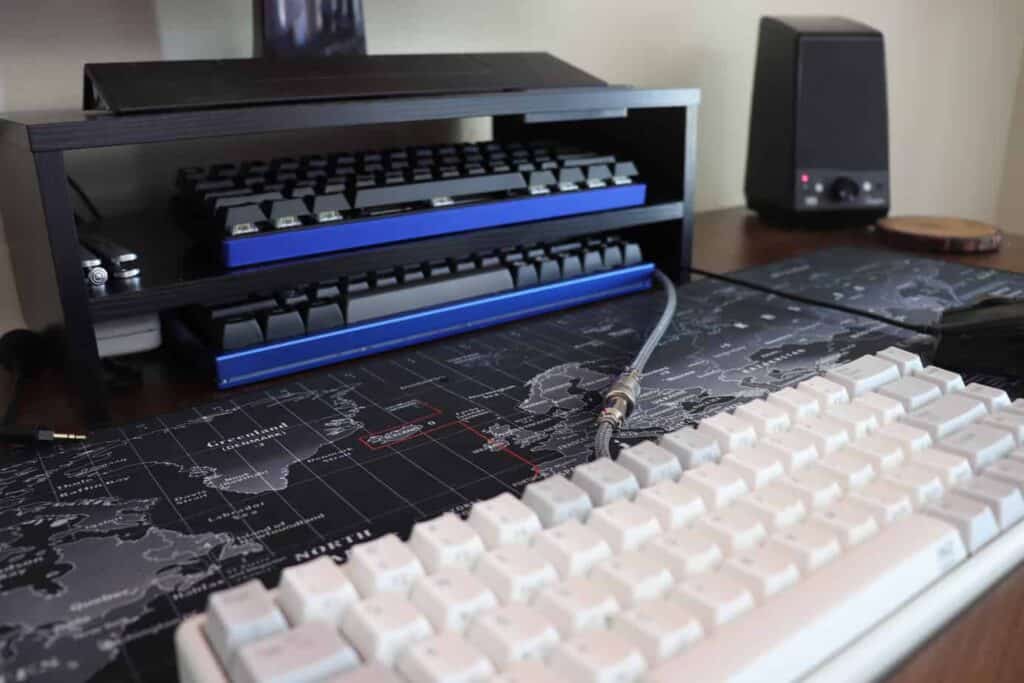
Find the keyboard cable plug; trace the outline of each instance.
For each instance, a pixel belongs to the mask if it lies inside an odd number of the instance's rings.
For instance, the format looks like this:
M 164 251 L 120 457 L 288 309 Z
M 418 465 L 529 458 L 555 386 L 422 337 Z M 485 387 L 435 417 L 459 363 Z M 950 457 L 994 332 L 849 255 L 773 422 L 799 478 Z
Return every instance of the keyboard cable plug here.
M 675 284 L 660 270 L 654 270 L 654 276 L 664 291 L 666 296 L 664 307 L 657 323 L 649 335 L 632 363 L 617 377 L 604 397 L 603 407 L 597 419 L 597 429 L 595 439 L 594 458 L 611 457 L 610 446 L 611 437 L 623 424 L 636 407 L 640 392 L 640 382 L 643 370 L 650 357 L 667 330 L 675 314 L 677 299 Z

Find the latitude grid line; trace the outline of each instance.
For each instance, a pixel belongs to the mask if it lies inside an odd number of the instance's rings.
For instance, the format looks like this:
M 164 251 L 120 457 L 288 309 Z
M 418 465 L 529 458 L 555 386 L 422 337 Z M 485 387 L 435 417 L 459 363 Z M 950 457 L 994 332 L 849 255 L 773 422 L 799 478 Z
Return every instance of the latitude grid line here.
M 493 473 L 489 472 L 472 461 L 465 458 L 459 453 L 446 444 L 434 438 L 433 434 L 425 434 L 431 442 L 435 443 L 454 455 L 462 461 L 483 472 L 491 478 L 498 482 L 502 487 L 515 493 L 515 489 L 496 477 Z M 493 414 L 493 411 L 485 407 L 466 397 L 460 396 L 446 387 L 437 385 L 442 390 L 456 397 L 467 401 L 488 412 Z M 421 380 L 427 378 L 414 370 L 406 368 L 407 371 L 414 375 L 419 376 Z M 444 368 L 445 366 L 425 355 L 427 359 L 432 361 Z M 398 364 L 393 359 L 391 364 Z M 488 438 L 489 441 L 493 441 L 493 438 Z
M 303 518 L 290 502 L 281 495 L 279 491 L 270 484 L 263 475 L 259 473 L 247 459 L 239 453 L 237 447 L 230 447 L 236 456 L 244 462 L 246 466 L 264 482 L 270 489 L 296 516 L 298 520 L 302 520 Z M 231 402 L 247 419 L 259 428 L 263 427 L 257 423 L 243 410 L 242 410 L 232 398 Z M 303 521 L 304 526 L 309 527 L 317 536 L 321 542 L 327 539 L 314 527 Z M 271 438 L 276 443 L 288 453 L 294 461 L 298 462 L 298 460 L 292 452 L 275 438 Z M 224 440 L 224 434 L 216 428 L 212 420 L 206 423 L 215 431 L 222 440 Z M 203 417 L 197 406 L 192 409 L 198 416 Z
M 453 366 L 446 366 L 440 361 L 432 357 L 424 350 L 414 350 L 415 353 L 424 357 L 436 364 L 462 376 L 467 379 L 491 391 L 495 391 L 496 389 L 477 379 L 459 369 L 457 369 Z M 523 382 L 521 378 L 518 378 L 495 365 L 489 365 L 488 368 L 512 379 L 521 384 Z M 500 391 L 501 395 L 506 395 L 504 391 Z M 538 367 L 534 369 L 541 371 Z M 392 362 L 397 364 L 397 360 Z
M 412 467 L 421 472 L 438 483 L 443 487 L 457 496 L 465 502 L 471 502 L 461 492 L 450 486 L 432 473 L 417 464 L 398 449 L 391 444 L 387 444 L 386 447 L 389 451 L 398 456 L 404 461 Z M 396 420 L 399 418 L 371 398 L 353 387 L 352 391 L 357 393 L 380 410 Z M 417 506 L 413 507 L 423 516 L 423 513 Z M 428 500 L 430 498 L 425 498 L 424 501 Z
M 332 486 L 317 474 L 313 469 L 306 465 L 305 461 L 299 460 L 292 454 L 298 464 L 313 476 L 326 487 L 340 500 L 357 513 L 363 520 L 368 525 L 372 524 L 372 520 L 366 516 L 363 512 L 353 505 Z M 278 399 L 274 398 L 275 404 L 289 413 L 311 432 L 317 437 L 323 440 L 324 445 L 333 446 L 333 443 L 321 434 L 312 426 L 286 405 Z M 318 394 L 301 382 L 295 382 L 306 391 L 316 395 L 316 399 L 320 398 Z M 251 421 L 255 422 L 251 417 Z
M 356 467 L 369 477 L 383 486 L 412 509 L 422 516 L 424 515 L 423 511 L 413 502 L 401 494 L 367 468 L 359 461 L 350 457 L 349 460 Z M 332 372 L 326 372 L 326 376 L 343 388 L 348 390 L 355 391 L 355 388 L 349 386 L 334 376 Z M 336 415 L 340 414 L 337 410 L 321 397 L 316 398 L 333 411 Z
M 412 467 L 422 472 L 427 476 L 437 482 L 443 487 L 454 494 L 465 502 L 470 502 L 462 493 L 450 486 L 445 482 L 421 467 L 399 450 L 395 448 L 392 444 L 387 444 L 386 447 L 388 451 L 398 456 Z M 396 416 L 370 397 L 352 386 L 351 391 L 358 394 L 368 402 L 393 419 L 399 421 Z M 330 378 L 342 386 L 346 386 L 331 374 L 327 373 Z M 410 505 L 422 516 L 425 514 L 415 505 L 410 502 Z M 379 481 L 384 481 L 379 478 L 375 477 Z M 404 499 L 404 496 L 398 496 Z M 436 496 L 430 496 L 431 499 Z M 423 501 L 430 499 L 426 498 Z M 392 489 L 393 492 L 398 493 Z

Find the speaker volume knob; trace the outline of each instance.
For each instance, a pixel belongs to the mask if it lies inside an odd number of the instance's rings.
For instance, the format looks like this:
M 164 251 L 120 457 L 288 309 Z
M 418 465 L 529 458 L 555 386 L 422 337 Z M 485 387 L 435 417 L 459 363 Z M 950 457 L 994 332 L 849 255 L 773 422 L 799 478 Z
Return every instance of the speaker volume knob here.
M 855 199 L 858 195 L 860 190 L 859 186 L 855 181 L 848 177 L 839 177 L 832 184 L 830 190 L 832 197 L 839 202 L 849 202 Z

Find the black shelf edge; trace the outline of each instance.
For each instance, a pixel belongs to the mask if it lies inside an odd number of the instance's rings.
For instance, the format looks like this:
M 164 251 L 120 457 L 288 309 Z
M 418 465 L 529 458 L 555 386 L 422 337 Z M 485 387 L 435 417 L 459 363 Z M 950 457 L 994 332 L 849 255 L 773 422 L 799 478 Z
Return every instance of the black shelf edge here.
M 8 115 L 12 123 L 26 126 L 33 152 L 79 149 L 326 127 L 541 113 L 640 108 L 688 107 L 700 104 L 699 89 L 637 89 L 619 86 L 518 91 L 472 95 L 383 98 L 281 105 L 270 105 L 168 113 L 119 115 L 71 113 L 63 120 L 46 117 L 36 121 L 30 116 Z
M 560 241 L 593 234 L 668 221 L 678 221 L 684 217 L 684 205 L 681 200 L 624 209 L 452 234 L 432 238 L 395 243 L 233 270 L 205 277 L 149 287 L 145 289 L 108 294 L 90 300 L 90 310 L 94 322 L 158 312 L 193 304 L 212 305 L 242 298 L 255 291 L 286 288 L 299 282 L 313 282 L 336 277 L 340 274 L 374 270 L 376 265 L 420 262 L 462 254 L 487 251 L 510 245 Z

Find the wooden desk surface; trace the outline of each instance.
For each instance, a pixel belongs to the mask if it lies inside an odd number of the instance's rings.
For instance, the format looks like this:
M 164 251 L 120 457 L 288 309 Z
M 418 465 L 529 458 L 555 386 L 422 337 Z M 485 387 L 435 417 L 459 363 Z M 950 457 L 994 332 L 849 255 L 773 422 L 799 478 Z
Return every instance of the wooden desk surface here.
M 1024 681 L 1024 658 L 1017 649 L 1024 640 L 1024 565 L 1011 573 L 900 666 L 889 679 L 893 683 L 934 683 L 942 681 Z M 764 225 L 744 209 L 728 209 L 698 214 L 694 248 L 694 266 L 709 270 L 723 272 L 774 261 L 819 249 L 843 245 L 882 247 L 875 235 L 864 229 L 822 230 L 796 230 Z M 160 376 L 147 376 L 144 387 L 113 398 L 112 408 L 116 422 L 180 409 L 224 394 L 212 388 L 209 381 L 187 376 L 176 377 L 151 367 Z M 24 396 L 20 413 L 23 423 L 43 423 L 59 427 L 81 426 L 61 378 L 51 373 L 34 382 Z M 992 254 L 958 255 L 934 255 L 941 258 L 984 267 L 1024 271 L 1024 236 L 1008 236 L 999 252 Z

